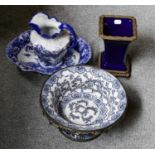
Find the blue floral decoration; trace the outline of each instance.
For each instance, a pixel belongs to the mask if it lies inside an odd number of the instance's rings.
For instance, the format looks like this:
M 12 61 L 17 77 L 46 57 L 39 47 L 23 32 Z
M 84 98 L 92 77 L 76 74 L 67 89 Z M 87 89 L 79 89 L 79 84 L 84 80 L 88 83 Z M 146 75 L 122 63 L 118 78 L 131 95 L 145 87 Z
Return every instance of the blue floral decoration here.
M 48 63 L 48 62 L 37 55 L 35 50 L 36 50 L 35 48 L 33 48 L 30 42 L 30 32 L 32 32 L 28 30 L 19 35 L 19 36 L 11 41 L 7 46 L 6 50 L 6 54 L 10 61 L 15 64 L 23 71 L 30 71 L 39 73 L 47 75 L 50 75 L 56 71 L 66 67 L 71 66 L 83 64 L 86 64 L 90 59 L 92 55 L 92 53 L 90 45 L 83 39 L 79 37 L 78 39 L 77 37 L 77 43 L 74 49 L 79 56 L 79 60 L 78 58 L 75 62 L 75 52 L 68 52 L 61 63 L 58 64 L 53 66 L 49 64 Z M 36 63 L 30 62 L 22 62 L 18 60 L 18 55 L 19 55 L 21 51 L 26 45 L 28 45 L 27 48 L 26 54 L 23 56 L 26 58 L 33 56 L 37 57 L 36 59 Z M 40 52 L 41 54 L 42 49 L 38 47 L 37 48 Z
M 53 74 L 46 82 L 43 88 L 41 95 L 43 108 L 49 117 L 52 119 L 63 128 L 67 128 L 71 130 L 86 131 L 95 131 L 106 128 L 116 122 L 124 113 L 127 106 L 127 100 L 125 91 L 123 87 L 119 81 L 113 76 L 109 73 L 103 70 L 97 69 L 93 67 L 79 65 L 81 66 L 74 66 L 65 68 Z M 57 78 L 53 85 L 53 77 Z M 47 89 L 43 89 L 48 87 L 50 84 L 51 90 Z M 48 103 L 44 98 L 50 99 Z M 82 122 L 82 124 L 78 124 L 78 122 Z M 54 94 L 56 95 L 50 95 L 50 93 Z M 59 91 L 55 90 L 59 89 Z

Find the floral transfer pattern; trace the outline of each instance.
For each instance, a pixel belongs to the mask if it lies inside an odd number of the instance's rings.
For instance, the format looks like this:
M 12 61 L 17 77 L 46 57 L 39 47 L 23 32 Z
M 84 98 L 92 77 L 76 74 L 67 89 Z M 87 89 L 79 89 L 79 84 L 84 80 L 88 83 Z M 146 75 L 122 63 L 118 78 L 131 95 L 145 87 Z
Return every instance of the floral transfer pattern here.
M 108 73 L 102 70 L 97 69 L 93 67 L 85 66 L 75 66 L 73 67 L 69 67 L 59 71 L 52 75 L 47 81 L 44 86 L 41 94 L 42 98 L 41 102 L 44 109 L 51 119 L 53 119 L 56 123 L 68 128 L 83 131 L 87 130 L 88 131 L 102 129 L 107 127 L 116 122 L 123 114 L 126 108 L 127 103 L 126 94 L 124 89 L 120 83 L 115 77 Z M 50 90 L 48 92 L 46 85 L 50 86 Z
M 54 72 L 61 69 L 66 67 L 71 66 L 82 64 L 85 64 L 90 60 L 91 56 L 91 48 L 89 44 L 83 39 L 79 37 L 78 39 L 77 37 L 77 44 L 73 50 L 73 52 L 68 51 L 61 63 L 52 66 L 51 63 L 56 64 L 54 63 L 58 63 L 52 58 L 51 58 L 49 63 L 49 59 L 46 59 L 46 57 L 38 56 L 38 52 L 41 53 L 42 49 L 40 46 L 33 47 L 31 43 L 30 42 L 30 32 L 32 31 L 25 31 L 16 38 L 11 41 L 7 46 L 6 50 L 6 54 L 10 61 L 14 63 L 23 71 L 28 71 L 37 72 L 43 74 L 51 75 Z

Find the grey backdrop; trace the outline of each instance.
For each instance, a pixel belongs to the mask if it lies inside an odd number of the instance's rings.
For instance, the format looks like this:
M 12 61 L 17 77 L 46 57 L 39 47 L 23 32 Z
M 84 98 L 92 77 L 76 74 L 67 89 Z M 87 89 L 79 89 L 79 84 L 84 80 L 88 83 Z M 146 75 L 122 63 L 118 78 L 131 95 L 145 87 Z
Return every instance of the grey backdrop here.
M 1 6 L 0 9 L 0 148 L 88 148 L 155 148 L 155 77 L 155 6 L 28 6 Z M 132 43 L 127 52 L 132 56 L 132 74 L 131 79 L 119 78 L 123 84 L 127 92 L 129 104 L 125 118 L 121 122 L 111 129 L 105 132 L 99 137 L 93 141 L 81 143 L 71 141 L 60 134 L 58 130 L 49 124 L 47 119 L 42 114 L 39 101 L 39 96 L 42 84 L 49 77 L 28 73 L 23 73 L 18 70 L 15 65 L 9 63 L 5 55 L 5 47 L 9 41 L 28 28 L 28 22 L 32 15 L 38 11 L 44 11 L 48 13 L 52 16 L 57 16 L 62 21 L 70 23 L 76 30 L 77 34 L 88 40 L 91 44 L 95 55 L 103 49 L 102 41 L 98 36 L 98 17 L 103 14 L 126 15 L 136 16 L 138 24 L 138 40 Z M 96 64 L 96 58 L 91 63 Z

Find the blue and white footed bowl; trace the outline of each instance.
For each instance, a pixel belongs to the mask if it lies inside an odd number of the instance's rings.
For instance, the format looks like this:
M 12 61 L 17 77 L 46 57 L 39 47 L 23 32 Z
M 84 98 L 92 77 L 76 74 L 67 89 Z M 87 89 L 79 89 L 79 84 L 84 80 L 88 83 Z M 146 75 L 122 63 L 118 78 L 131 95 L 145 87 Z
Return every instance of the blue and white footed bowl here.
M 61 62 L 56 64 L 57 65 L 51 65 L 51 61 L 55 61 L 53 62 L 54 64 L 56 60 L 51 57 L 50 61 L 48 56 L 48 58 L 47 59 L 45 54 L 42 58 L 42 47 L 39 48 L 38 46 L 33 46 L 30 40 L 30 36 L 31 30 L 29 30 L 22 33 L 17 37 L 10 42 L 7 46 L 6 51 L 7 56 L 11 62 L 12 62 L 18 66 L 22 71 L 30 71 L 48 75 L 50 75 L 54 72 L 58 70 L 66 67 L 71 66 L 82 64 L 85 64 L 90 60 L 92 53 L 90 45 L 83 39 L 79 37 L 77 38 L 77 42 L 75 47 L 68 50 L 71 50 L 65 54 Z M 38 53 L 39 51 L 40 55 Z
M 103 70 L 88 66 L 73 66 L 58 71 L 51 76 L 45 83 L 42 90 L 41 95 L 41 104 L 43 109 L 47 115 L 50 121 L 52 121 L 66 137 L 76 141 L 85 141 L 90 140 L 100 135 L 103 130 L 104 129 L 112 125 L 119 120 L 124 113 L 127 105 L 127 100 L 126 93 L 123 87 L 119 81 L 115 77 L 109 73 Z

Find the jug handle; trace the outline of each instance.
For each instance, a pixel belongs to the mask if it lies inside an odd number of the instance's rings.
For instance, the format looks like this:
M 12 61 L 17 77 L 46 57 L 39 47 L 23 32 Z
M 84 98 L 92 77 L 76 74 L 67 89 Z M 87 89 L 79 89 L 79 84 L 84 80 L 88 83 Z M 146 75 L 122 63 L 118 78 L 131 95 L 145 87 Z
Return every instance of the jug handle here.
M 62 26 L 61 24 L 60 29 L 65 30 L 67 30 L 70 34 L 71 39 L 70 40 L 70 45 L 69 49 L 70 49 L 75 47 L 77 42 L 77 36 L 73 28 L 72 29 L 72 25 L 71 27 L 70 25 L 66 23 L 62 23 Z

